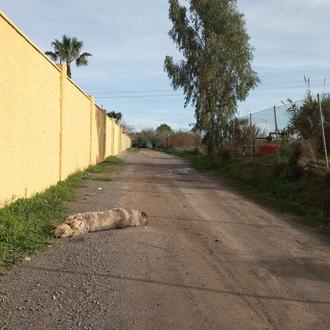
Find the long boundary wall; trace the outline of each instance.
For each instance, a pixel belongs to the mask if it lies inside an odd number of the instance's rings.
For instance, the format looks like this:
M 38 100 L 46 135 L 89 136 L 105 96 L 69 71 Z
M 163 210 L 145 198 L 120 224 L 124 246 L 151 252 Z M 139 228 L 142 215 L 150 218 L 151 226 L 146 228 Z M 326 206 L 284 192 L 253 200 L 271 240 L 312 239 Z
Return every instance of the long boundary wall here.
M 73 173 L 94 164 L 101 162 L 109 155 L 115 155 L 129 148 L 131 144 L 129 136 L 122 132 L 122 128 L 95 105 L 94 98 L 85 94 L 73 81 L 66 76 L 66 65 L 56 65 L 11 22 L 4 14 L 0 12 L 0 139 L 0 207 L 20 197 L 29 197 L 36 193 L 42 191 Z

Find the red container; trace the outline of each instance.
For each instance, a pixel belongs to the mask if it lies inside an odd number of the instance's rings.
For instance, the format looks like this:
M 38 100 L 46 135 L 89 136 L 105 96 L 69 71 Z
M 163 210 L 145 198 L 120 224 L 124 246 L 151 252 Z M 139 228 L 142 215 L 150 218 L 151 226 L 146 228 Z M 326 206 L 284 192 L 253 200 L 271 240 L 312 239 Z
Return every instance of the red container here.
M 275 155 L 277 154 L 278 148 L 277 144 L 271 143 L 264 143 L 259 146 L 259 154 L 260 156 Z

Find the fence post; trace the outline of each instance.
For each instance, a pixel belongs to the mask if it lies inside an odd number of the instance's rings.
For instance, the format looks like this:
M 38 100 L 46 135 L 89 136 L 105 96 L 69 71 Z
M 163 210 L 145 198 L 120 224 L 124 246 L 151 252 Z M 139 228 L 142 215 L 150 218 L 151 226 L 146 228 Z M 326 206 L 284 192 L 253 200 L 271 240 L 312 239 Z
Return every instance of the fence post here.
M 95 111 L 95 100 L 94 96 L 89 96 L 91 102 L 90 113 L 90 140 L 89 157 L 89 163 L 92 164 L 92 154 L 93 134 L 93 114 Z
M 274 114 L 275 128 L 275 132 L 277 148 L 277 153 L 278 163 L 280 164 L 281 161 L 280 156 L 280 146 L 278 142 L 278 128 L 277 117 L 276 106 L 274 106 Z
M 60 76 L 60 117 L 59 138 L 59 181 L 62 181 L 63 177 L 63 117 L 64 107 L 65 89 L 65 85 L 67 77 L 67 68 L 65 64 L 60 64 L 57 66 L 61 69 Z
M 318 104 L 319 102 L 319 108 L 321 121 L 322 135 L 323 139 L 324 151 L 326 160 L 326 164 L 328 170 L 329 168 L 329 163 L 327 149 L 325 133 L 324 124 L 324 119 L 323 115 L 322 106 L 319 93 L 318 95 L 317 93 Z
M 250 112 L 250 157 L 252 163 L 253 160 L 253 134 L 252 119 L 252 115 Z

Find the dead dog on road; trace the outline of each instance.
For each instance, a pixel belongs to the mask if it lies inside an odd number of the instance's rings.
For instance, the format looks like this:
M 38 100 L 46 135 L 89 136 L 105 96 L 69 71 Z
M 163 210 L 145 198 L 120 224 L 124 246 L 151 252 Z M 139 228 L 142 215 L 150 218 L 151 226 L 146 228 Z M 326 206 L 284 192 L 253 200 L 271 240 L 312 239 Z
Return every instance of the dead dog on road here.
M 90 232 L 100 231 L 130 227 L 144 226 L 148 223 L 147 214 L 143 211 L 123 209 L 121 208 L 114 209 L 102 212 L 89 212 L 76 214 L 68 217 L 63 224 L 58 225 L 52 230 L 52 234 L 57 238 L 66 238 L 84 234 Z

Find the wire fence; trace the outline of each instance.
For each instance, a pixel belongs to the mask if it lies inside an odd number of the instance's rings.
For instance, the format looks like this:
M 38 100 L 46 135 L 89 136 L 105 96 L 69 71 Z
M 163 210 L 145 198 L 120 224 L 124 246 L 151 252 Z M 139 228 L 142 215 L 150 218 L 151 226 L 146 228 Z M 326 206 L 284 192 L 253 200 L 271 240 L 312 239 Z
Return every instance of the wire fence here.
M 282 131 L 282 130 L 286 129 L 289 123 L 289 119 L 288 108 L 291 104 L 285 104 L 285 105 L 267 108 L 267 109 L 242 116 L 244 118 L 248 120 L 252 119 L 252 124 L 254 125 L 263 132 L 267 134 L 274 132 L 276 128 L 275 117 L 274 113 L 276 114 L 277 124 L 278 130 Z M 299 106 L 303 104 L 303 100 L 292 102 Z
M 326 137 L 330 127 L 329 116 L 324 117 L 324 111 L 330 112 L 330 108 L 322 109 L 322 102 L 319 100 L 313 110 L 313 115 L 315 119 L 314 126 L 317 125 L 319 132 L 319 139 L 316 145 L 314 136 L 303 138 L 289 130 L 290 116 L 288 109 L 294 104 L 299 109 L 304 103 L 303 99 L 295 102 L 272 107 L 261 111 L 243 115 L 231 122 L 230 135 L 227 145 L 227 149 L 230 149 L 231 153 L 234 157 L 241 158 L 266 166 L 288 162 L 290 157 L 299 144 L 300 160 L 304 165 L 322 169 L 329 169 L 328 150 L 327 141 L 329 145 L 330 136 Z M 313 124 L 307 121 L 307 126 Z

